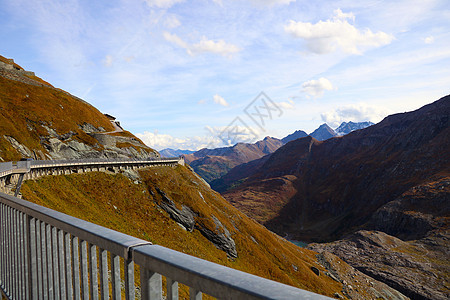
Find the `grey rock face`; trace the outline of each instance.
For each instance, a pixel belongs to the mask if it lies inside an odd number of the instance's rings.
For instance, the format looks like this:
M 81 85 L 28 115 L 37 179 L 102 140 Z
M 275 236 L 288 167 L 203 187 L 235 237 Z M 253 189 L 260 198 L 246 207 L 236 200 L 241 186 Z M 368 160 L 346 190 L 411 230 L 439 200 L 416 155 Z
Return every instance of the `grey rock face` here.
M 162 200 L 159 206 L 169 214 L 172 219 L 183 226 L 188 231 L 193 231 L 195 224 L 195 218 L 196 214 L 188 207 L 183 205 L 181 210 L 178 209 L 173 201 L 167 196 L 165 192 L 156 187 L 157 192 L 162 196 Z
M 17 140 L 10 136 L 2 136 L 7 140 L 8 140 L 15 149 L 24 157 L 29 157 L 33 158 L 33 152 L 25 146 L 19 143 Z
M 214 244 L 217 248 L 222 250 L 226 252 L 229 257 L 233 258 L 237 258 L 238 256 L 234 240 L 230 237 L 232 236 L 225 226 L 223 226 L 221 222 L 214 216 L 211 216 L 216 226 L 215 230 L 211 232 L 211 230 L 201 226 L 196 226 L 204 236 Z
M 449 254 L 447 248 L 440 245 L 448 245 L 449 239 L 448 234 L 433 234 L 422 240 L 411 242 L 406 242 L 382 232 L 372 231 L 359 231 L 342 240 L 325 244 L 308 244 L 309 249 L 320 252 L 326 251 L 337 255 L 356 269 L 369 276 L 386 284 L 413 299 L 448 299 L 449 294 L 445 287 L 448 286 L 448 275 L 449 269 L 446 262 Z
M 172 219 L 184 227 L 186 230 L 191 232 L 194 228 L 198 229 L 203 235 L 219 249 L 227 253 L 228 256 L 232 258 L 237 258 L 237 252 L 234 240 L 232 239 L 229 231 L 215 216 L 211 216 L 216 226 L 215 230 L 211 230 L 196 222 L 196 218 L 197 214 L 190 208 L 184 205 L 181 205 L 181 210 L 177 208 L 173 200 L 168 197 L 166 193 L 157 187 L 155 187 L 156 191 L 158 192 L 162 199 L 161 203 L 159 205 L 162 209 L 168 213 Z
M 89 123 L 85 123 L 79 127 L 97 140 L 98 144 L 93 146 L 79 142 L 72 138 L 77 134 L 71 131 L 67 133 L 60 135 L 53 129 L 45 125 L 41 125 L 47 130 L 48 136 L 41 137 L 41 143 L 49 153 L 51 159 L 72 159 L 95 158 L 136 158 L 143 159 L 159 157 L 158 153 L 148 148 L 137 140 L 131 137 L 115 136 L 101 133 L 104 129 L 95 127 Z M 116 147 L 119 143 L 131 145 L 128 147 Z

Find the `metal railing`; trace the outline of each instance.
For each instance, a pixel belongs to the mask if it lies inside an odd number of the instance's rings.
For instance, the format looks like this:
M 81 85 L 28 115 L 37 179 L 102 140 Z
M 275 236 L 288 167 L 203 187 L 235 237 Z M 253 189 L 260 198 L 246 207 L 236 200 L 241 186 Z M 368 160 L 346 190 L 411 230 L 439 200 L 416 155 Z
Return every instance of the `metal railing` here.
M 18 171 L 20 172 L 29 171 L 33 169 L 48 168 L 78 167 L 87 166 L 113 166 L 136 165 L 149 165 L 173 163 L 177 163 L 183 159 L 176 157 L 172 158 L 165 158 L 143 159 L 135 159 L 131 158 L 119 159 L 91 159 L 69 160 L 38 160 L 20 161 L 13 164 L 13 162 L 0 163 L 0 177 L 3 177 Z
M 12 162 L 6 162 L 4 163 L 0 163 L 0 177 L 3 177 L 11 174 L 13 169 L 13 165 Z
M 201 299 L 203 293 L 222 299 L 329 299 L 327 297 L 252 275 L 200 259 L 150 243 L 61 213 L 5 194 L 0 193 L 0 287 L 5 296 L 10 299 L 121 299 L 123 295 L 128 299 L 163 299 L 162 277 L 166 278 L 165 299 L 178 299 L 178 282 L 189 287 L 190 299 Z M 141 278 L 135 278 L 135 265 L 139 266 Z

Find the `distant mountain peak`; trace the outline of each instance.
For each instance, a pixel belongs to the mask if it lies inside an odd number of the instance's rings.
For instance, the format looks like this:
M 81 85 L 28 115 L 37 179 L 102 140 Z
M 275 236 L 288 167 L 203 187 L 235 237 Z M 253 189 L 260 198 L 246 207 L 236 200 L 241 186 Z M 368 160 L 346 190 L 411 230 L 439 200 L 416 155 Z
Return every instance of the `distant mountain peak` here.
M 327 124 L 325 123 L 321 125 L 314 131 L 309 135 L 320 141 L 326 140 L 333 137 L 337 135 L 336 132 Z
M 336 134 L 340 136 L 345 135 L 351 132 L 356 130 L 363 129 L 372 125 L 374 125 L 375 124 L 369 121 L 363 122 L 354 122 L 350 121 L 348 122 L 342 122 L 340 126 L 339 127 L 335 129 Z
M 296 130 L 294 133 L 290 134 L 280 140 L 285 144 L 291 141 L 308 136 L 309 135 L 305 132 L 301 130 Z

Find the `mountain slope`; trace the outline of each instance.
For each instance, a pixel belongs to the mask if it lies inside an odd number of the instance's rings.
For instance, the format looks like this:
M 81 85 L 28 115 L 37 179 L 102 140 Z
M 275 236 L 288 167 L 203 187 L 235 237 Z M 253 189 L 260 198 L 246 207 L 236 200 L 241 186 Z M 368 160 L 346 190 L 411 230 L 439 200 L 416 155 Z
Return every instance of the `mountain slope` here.
M 23 157 L 30 157 L 38 159 L 58 158 L 121 157 L 153 157 L 158 156 L 157 152 L 146 146 L 137 138 L 128 132 L 106 133 L 116 131 L 109 119 L 88 103 L 63 91 L 52 86 L 11 61 L 1 57 L 0 70 L 0 161 L 17 160 Z
M 387 283 L 413 299 L 448 299 L 450 292 L 448 288 L 450 268 L 448 262 L 449 253 L 448 244 L 450 237 L 448 229 L 450 218 L 450 206 L 448 202 L 450 198 L 450 176 L 438 180 L 425 183 L 412 188 L 394 200 L 377 210 L 368 223 L 363 227 L 367 230 L 359 231 L 335 242 L 324 244 L 311 244 L 308 248 L 318 251 L 326 251 L 336 254 L 356 268 L 371 276 Z
M 449 115 L 449 96 L 413 112 L 389 116 L 379 123 L 368 128 L 351 133 L 345 136 L 320 142 L 310 137 L 299 139 L 286 144 L 271 155 L 263 165 L 239 187 L 224 194 L 226 199 L 239 206 L 272 198 L 287 203 L 275 218 L 261 220 L 268 227 L 283 235 L 288 233 L 300 240 L 328 240 L 338 237 L 352 228 L 365 223 L 377 209 L 415 185 L 449 170 Z M 248 209 L 243 211 L 251 216 L 255 216 Z M 288 181 L 284 180 L 286 176 L 294 176 Z
M 340 295 L 355 299 L 362 299 L 393 296 L 397 299 L 406 299 L 400 293 L 355 270 L 331 254 L 318 256 L 315 252 L 300 248 L 272 233 L 240 212 L 202 182 L 188 169 L 182 166 L 174 168 L 168 167 L 147 168 L 136 173 L 127 171 L 121 174 L 104 173 L 98 172 L 57 176 L 49 176 L 25 182 L 22 191 L 25 199 L 57 210 L 152 242 L 179 251 L 244 271 L 329 296 Z M 229 251 L 218 244 L 217 240 L 225 242 L 232 240 L 236 256 L 230 255 Z M 174 216 L 175 211 L 193 219 L 192 223 Z M 184 289 L 181 296 L 188 299 L 188 291 Z M 350 285 L 359 286 L 357 291 L 348 289 Z M 374 286 L 369 285 L 372 280 Z
M 447 299 L 450 295 L 449 288 L 450 268 L 448 264 L 450 232 L 450 181 L 450 131 L 449 127 L 450 111 L 450 95 L 413 112 L 393 115 L 386 118 L 380 123 L 344 136 L 320 142 L 310 137 L 292 141 L 271 154 L 257 170 L 249 174 L 247 179 L 238 187 L 224 193 L 224 197 L 237 207 L 275 232 L 296 240 L 311 241 L 334 241 L 326 244 L 313 244 L 308 247 L 318 252 L 335 254 L 360 271 L 387 284 L 414 299 Z
M 259 158 L 265 155 L 273 152 L 282 145 L 282 141 L 271 137 L 267 137 L 253 144 L 239 143 L 231 147 L 227 147 L 212 149 L 202 149 L 192 154 L 184 155 L 185 160 L 194 170 L 208 182 L 218 178 L 227 173 L 232 168 L 240 164 L 248 162 Z

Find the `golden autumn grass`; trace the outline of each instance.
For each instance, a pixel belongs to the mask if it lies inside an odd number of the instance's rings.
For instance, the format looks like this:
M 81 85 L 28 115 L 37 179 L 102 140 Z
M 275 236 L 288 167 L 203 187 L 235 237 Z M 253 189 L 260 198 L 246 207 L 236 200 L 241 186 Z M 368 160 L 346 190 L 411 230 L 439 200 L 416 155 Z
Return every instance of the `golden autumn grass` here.
M 330 296 L 341 289 L 342 285 L 325 276 L 316 276 L 309 268 L 315 264 L 315 253 L 298 247 L 272 233 L 234 208 L 218 194 L 206 186 L 185 167 L 179 166 L 175 168 L 167 167 L 147 168 L 139 172 L 143 182 L 137 185 L 121 174 L 109 174 L 98 172 L 91 173 L 44 177 L 34 181 L 26 181 L 22 189 L 24 198 L 33 202 L 88 221 L 191 255 L 243 271 L 305 289 Z M 187 205 L 199 215 L 196 219 L 197 226 L 203 226 L 213 230 L 215 226 L 211 216 L 216 217 L 231 233 L 236 243 L 238 259 L 230 260 L 225 253 L 217 248 L 196 229 L 192 232 L 187 232 L 171 219 L 166 212 L 158 207 L 159 199 L 155 187 L 164 191 L 178 206 Z
M 110 122 L 103 114 L 93 107 L 61 91 L 48 87 L 42 87 L 25 84 L 21 82 L 10 80 L 0 76 L 0 155 L 5 161 L 12 160 L 17 160 L 21 158 L 19 153 L 13 148 L 7 140 L 2 137 L 4 135 L 13 137 L 20 143 L 30 149 L 39 150 L 46 154 L 46 151 L 40 143 L 40 136 L 49 136 L 48 132 L 42 125 L 51 126 L 58 134 L 62 134 L 72 131 L 78 133 L 74 138 L 81 142 L 92 145 L 98 142 L 84 132 L 77 126 L 87 122 L 97 127 L 101 126 L 108 131 L 113 131 L 114 129 Z

